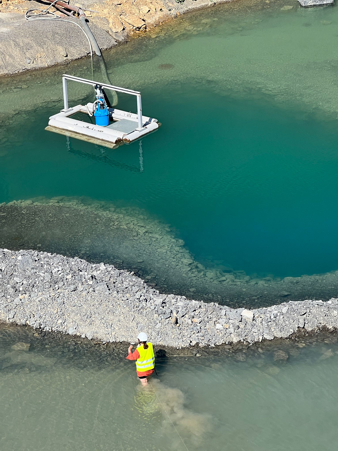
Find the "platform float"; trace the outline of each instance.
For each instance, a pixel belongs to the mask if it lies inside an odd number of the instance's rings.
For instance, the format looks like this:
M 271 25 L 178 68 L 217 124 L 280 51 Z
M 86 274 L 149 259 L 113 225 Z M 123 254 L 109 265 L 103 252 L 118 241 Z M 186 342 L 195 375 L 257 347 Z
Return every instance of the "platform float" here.
M 144 137 L 144 136 L 157 130 L 160 125 L 157 119 L 142 115 L 142 101 L 140 92 L 107 84 L 81 78 L 64 74 L 62 77 L 64 108 L 58 113 L 50 117 L 46 130 L 61 134 L 103 146 L 113 148 L 117 147 L 125 143 L 130 143 Z M 68 90 L 67 81 L 73 81 L 93 86 L 96 94 L 95 102 L 84 105 L 77 105 L 69 108 L 68 99 Z M 133 113 L 121 110 L 111 106 L 104 90 L 109 90 L 135 96 L 137 101 L 137 113 Z M 83 114 L 83 119 L 78 118 Z

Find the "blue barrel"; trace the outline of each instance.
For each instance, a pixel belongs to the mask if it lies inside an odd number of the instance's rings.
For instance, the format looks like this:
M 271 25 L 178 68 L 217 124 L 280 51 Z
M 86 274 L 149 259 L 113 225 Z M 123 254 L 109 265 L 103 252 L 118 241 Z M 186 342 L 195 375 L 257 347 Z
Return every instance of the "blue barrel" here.
M 109 112 L 107 108 L 106 107 L 102 108 L 101 109 L 100 107 L 95 110 L 94 115 L 96 123 L 96 125 L 103 126 L 108 126 L 109 124 Z

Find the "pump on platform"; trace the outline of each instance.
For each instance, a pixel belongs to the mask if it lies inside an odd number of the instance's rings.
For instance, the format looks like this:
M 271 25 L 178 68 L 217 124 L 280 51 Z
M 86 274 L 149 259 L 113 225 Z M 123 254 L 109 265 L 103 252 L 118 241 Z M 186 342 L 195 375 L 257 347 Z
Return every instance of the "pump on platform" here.
M 157 119 L 147 117 L 142 115 L 142 104 L 140 92 L 127 89 L 68 75 L 63 75 L 62 79 L 63 83 L 63 89 L 64 109 L 49 118 L 49 122 L 46 130 L 66 135 L 78 139 L 108 147 L 113 148 L 125 143 L 130 143 L 143 137 L 144 136 L 157 130 L 160 125 Z M 67 82 L 68 80 L 90 85 L 94 88 L 96 95 L 95 102 L 84 105 L 77 105 L 73 107 L 69 107 L 68 102 L 68 93 Z M 137 100 L 137 113 L 135 114 L 112 107 L 105 92 L 106 89 L 135 96 Z M 80 113 L 85 114 L 87 121 L 78 119 Z M 88 122 L 88 117 L 93 119 Z

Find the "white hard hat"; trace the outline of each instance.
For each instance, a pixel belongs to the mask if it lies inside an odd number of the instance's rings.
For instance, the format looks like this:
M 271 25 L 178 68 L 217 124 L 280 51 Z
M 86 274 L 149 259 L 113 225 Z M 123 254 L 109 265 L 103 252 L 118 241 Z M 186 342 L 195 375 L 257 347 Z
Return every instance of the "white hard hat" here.
M 140 333 L 139 333 L 138 337 L 137 337 L 140 342 L 147 342 L 148 337 L 147 337 L 146 333 L 142 332 Z

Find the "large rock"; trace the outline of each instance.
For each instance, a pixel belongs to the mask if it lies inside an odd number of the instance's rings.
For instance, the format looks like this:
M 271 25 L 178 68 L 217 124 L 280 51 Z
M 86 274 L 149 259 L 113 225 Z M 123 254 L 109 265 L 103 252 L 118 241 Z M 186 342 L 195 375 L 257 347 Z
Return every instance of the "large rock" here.
M 254 321 L 253 320 L 254 315 L 252 311 L 245 309 L 244 309 L 241 314 L 242 318 L 250 322 Z
M 136 15 L 131 14 L 129 15 L 122 15 L 121 17 L 122 21 L 127 23 L 133 27 L 137 30 L 139 30 L 146 27 L 146 23 L 141 18 Z
M 148 14 L 150 11 L 149 7 L 146 5 L 142 6 L 140 8 L 140 14 L 142 18 L 145 18 L 146 14 Z
M 110 18 L 109 19 L 109 27 L 113 33 L 118 33 L 124 30 L 125 27 L 119 18 L 113 14 L 112 14 Z

